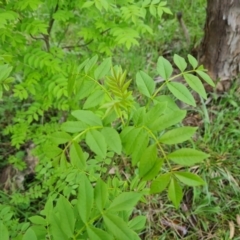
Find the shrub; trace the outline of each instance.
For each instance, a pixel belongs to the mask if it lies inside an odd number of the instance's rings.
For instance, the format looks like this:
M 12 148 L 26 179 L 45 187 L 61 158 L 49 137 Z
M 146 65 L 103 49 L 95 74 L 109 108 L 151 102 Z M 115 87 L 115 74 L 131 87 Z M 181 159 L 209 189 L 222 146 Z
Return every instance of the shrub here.
M 138 44 L 137 39 L 138 35 L 151 29 L 143 22 L 147 8 L 154 17 L 157 12 L 160 17 L 163 12 L 171 13 L 164 2 L 155 1 L 125 2 L 110 4 L 106 1 L 90 1 L 80 4 L 76 1 L 24 1 L 1 3 L 6 11 L 0 13 L 1 22 L 1 61 L 0 91 L 3 95 L 2 101 L 8 106 L 12 100 L 18 106 L 9 117 L 9 122 L 2 132 L 5 136 L 11 136 L 11 145 L 18 150 L 26 141 L 32 141 L 36 145 L 35 154 L 40 160 L 36 170 L 36 180 L 23 194 L 13 193 L 10 203 L 23 212 L 34 202 L 35 206 L 33 213 L 25 215 L 30 221 L 16 219 L 13 214 L 14 210 L 4 204 L 0 206 L 1 214 L 0 227 L 3 239 L 28 239 L 42 239 L 46 237 L 56 239 L 123 239 L 139 239 L 138 235 L 145 226 L 146 218 L 134 210 L 139 201 L 146 202 L 146 195 L 160 193 L 166 189 L 170 200 L 178 208 L 182 198 L 182 185 L 195 186 L 205 184 L 201 178 L 186 169 L 201 162 L 209 155 L 192 148 L 181 148 L 179 144 L 190 139 L 194 134 L 197 128 L 180 126 L 186 114 L 186 110 L 179 109 L 174 100 L 176 98 L 195 107 L 195 101 L 190 91 L 184 84 L 173 81 L 179 77 L 184 78 L 189 87 L 205 99 L 206 93 L 198 75 L 209 84 L 214 84 L 194 57 L 188 54 L 188 61 L 193 69 L 188 71 L 186 61 L 178 55 L 174 55 L 174 62 L 180 73 L 173 76 L 173 67 L 167 59 L 159 57 L 157 64 L 157 72 L 162 78 L 162 83 L 158 86 L 151 76 L 143 71 L 138 72 L 134 81 L 138 91 L 131 89 L 131 82 L 126 71 L 119 66 L 112 64 L 112 57 L 100 58 L 96 56 L 78 60 L 86 52 L 78 52 L 79 46 L 75 44 L 81 36 L 92 52 L 98 51 L 110 55 L 114 46 L 124 44 L 128 49 L 133 44 Z M 164 88 L 168 89 L 174 97 L 161 94 Z M 46 199 L 45 207 L 37 204 L 39 199 Z M 21 165 L 17 156 L 14 160 L 14 166 Z M 76 26 L 81 26 L 81 30 L 75 36 Z M 79 14 L 87 19 L 80 22 Z M 66 46 L 74 40 L 74 47 Z M 65 38 L 66 33 L 73 39 Z M 23 223 L 17 227 L 18 220 Z M 50 15 L 46 15 L 50 8 Z

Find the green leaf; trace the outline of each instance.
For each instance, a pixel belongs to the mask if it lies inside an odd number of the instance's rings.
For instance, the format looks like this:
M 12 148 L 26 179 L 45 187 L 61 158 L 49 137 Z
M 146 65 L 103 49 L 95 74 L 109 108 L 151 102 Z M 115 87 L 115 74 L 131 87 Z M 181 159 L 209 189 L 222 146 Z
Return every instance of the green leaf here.
M 151 0 L 144 0 L 142 4 L 142 7 L 147 7 L 151 2 Z
M 187 65 L 186 61 L 185 60 L 185 59 L 176 54 L 174 54 L 174 59 L 173 57 L 174 62 L 181 72 L 182 72 L 186 69 Z
M 146 216 L 138 216 L 134 218 L 128 222 L 128 224 L 129 228 L 130 228 L 135 231 L 139 230 L 137 231 L 139 231 L 144 229 L 146 224 Z
M 31 227 L 29 228 L 28 229 L 23 236 L 22 240 L 31 240 L 29 239 L 33 240 L 37 240 L 37 237 L 34 231 L 34 229 L 33 231 Z M 4 240 L 2 237 L 1 240 Z
M 156 8 L 152 3 L 149 8 L 149 10 L 152 16 L 156 17 Z
M 4 225 L 2 221 L 0 221 L 0 239 L 3 240 L 9 240 L 9 234 L 8 230 L 5 225 Z
M 160 95 L 162 96 L 158 96 L 154 98 L 154 102 L 155 104 L 157 103 L 161 103 L 165 102 L 166 104 L 166 108 L 165 112 L 179 110 L 179 108 L 172 97 L 170 96 L 164 95 Z
M 63 144 L 67 142 L 71 141 L 72 137 L 68 133 L 60 131 L 56 132 L 54 132 L 50 137 L 53 142 L 58 145 L 61 144 Z
M 194 70 L 198 65 L 198 60 L 197 62 L 196 57 L 195 59 L 192 55 L 188 54 L 187 58 L 188 57 L 189 64 L 190 63 Z
M 140 160 L 139 169 L 139 174 L 140 178 L 145 181 L 153 179 L 159 172 L 162 165 L 162 163 L 164 162 L 157 158 L 157 148 L 155 144 L 149 147 L 144 151 Z
M 170 144 L 176 144 L 181 143 L 189 139 L 193 136 L 197 129 L 197 127 L 180 127 L 169 131 L 164 134 L 159 138 L 159 142 L 166 144 L 172 145 Z
M 77 202 L 78 211 L 81 218 L 84 223 L 87 223 L 88 220 L 90 215 L 91 210 L 93 205 L 94 195 L 93 188 L 90 182 L 87 177 L 83 174 L 79 182 L 80 183 L 79 188 Z
M 121 218 L 114 214 L 106 213 L 103 217 L 104 222 L 107 227 L 108 231 L 110 232 L 114 235 L 116 240 L 130 239 L 134 239 L 134 233 Z
M 143 125 L 145 116 L 146 116 L 146 108 L 144 107 L 139 107 L 141 108 L 133 109 L 133 114 L 132 118 L 135 126 L 137 127 Z
M 187 148 L 183 148 L 173 152 L 166 156 L 174 162 L 183 166 L 192 166 L 196 164 L 201 162 L 209 156 L 209 155 L 205 153 L 194 149 Z
M 149 129 L 153 131 L 153 132 L 165 130 L 167 128 L 176 124 L 180 122 L 184 119 L 186 115 L 186 111 L 184 110 L 177 110 L 173 111 L 170 111 L 160 117 L 153 119 L 152 122 L 148 125 L 147 125 Z
M 114 239 L 113 236 L 109 235 L 109 233 L 108 233 L 105 231 L 104 231 L 101 229 L 89 226 L 87 226 L 87 231 L 89 238 L 89 239 L 98 240 L 112 240 Z
M 59 156 L 63 153 L 63 150 L 61 148 L 51 145 L 44 145 L 43 148 L 44 153 L 47 157 L 52 158 Z
M 167 86 L 169 90 L 175 97 L 183 102 L 193 106 L 195 107 L 196 105 L 195 101 L 192 95 L 188 89 L 182 84 L 177 82 L 169 82 L 168 81 Z
M 52 215 L 53 209 L 53 200 L 52 196 L 49 196 L 45 205 L 44 210 L 41 211 L 40 214 L 46 216 L 46 220 L 49 221 L 49 219 Z
M 90 149 L 95 153 L 101 157 L 104 158 L 106 157 L 107 147 L 106 140 L 105 142 L 105 137 L 98 131 L 94 129 L 89 131 L 88 131 L 86 135 L 86 142 Z
M 172 74 L 173 70 L 171 63 L 166 59 L 161 56 L 161 57 L 158 58 L 157 66 L 157 70 L 160 76 L 165 80 L 169 79 Z
M 85 2 L 82 6 L 82 9 L 91 7 L 94 3 L 94 1 L 89 1 Z
M 154 127 L 159 124 L 158 119 L 161 116 L 166 113 L 167 105 L 168 104 L 165 100 L 165 102 L 158 103 L 154 106 L 146 113 L 145 112 L 144 120 L 144 124 L 151 128 L 152 127 Z
M 101 131 L 102 135 L 105 137 L 105 140 L 107 144 L 110 149 L 118 154 L 121 154 L 122 149 L 122 145 L 120 137 L 117 131 L 114 129 L 110 127 L 104 127 Z
M 208 74 L 207 74 L 204 72 L 200 70 L 196 70 L 196 72 L 204 81 L 210 85 L 210 86 L 215 87 L 215 84 Z
M 205 185 L 205 184 L 204 180 L 197 175 L 192 173 L 186 172 L 174 172 L 174 174 L 178 180 L 185 184 L 186 185 L 194 187 L 194 186 Z
M 168 187 L 166 186 L 168 186 L 171 179 L 171 173 L 167 173 L 165 174 L 164 174 L 160 176 L 155 180 L 151 183 L 150 192 L 151 194 L 160 193 Z
M 64 122 L 61 126 L 61 130 L 72 133 L 77 133 L 85 130 L 88 126 L 86 123 L 79 121 L 66 121 L 68 122 Z
M 207 95 L 204 87 L 202 83 L 199 78 L 191 74 L 183 74 L 183 76 L 186 81 L 191 88 L 195 91 L 202 97 L 205 99 L 207 99 Z
M 172 13 L 170 9 L 165 7 L 162 7 L 162 10 L 166 13 L 172 15 Z
M 63 240 L 68 239 L 67 235 L 65 234 L 64 227 L 62 224 L 62 219 L 60 219 L 58 215 L 55 213 L 51 215 L 50 218 L 49 224 L 50 226 L 49 231 L 50 229 L 50 233 L 53 239 Z
M 120 135 L 125 152 L 130 155 L 131 153 L 132 159 L 132 164 L 135 165 L 137 164 L 140 159 L 140 157 L 143 152 L 146 148 L 148 144 L 149 140 L 149 138 L 148 134 L 144 129 L 131 127 L 126 127 L 128 128 L 124 128 Z
M 95 203 L 97 207 L 100 210 L 98 211 L 102 211 L 104 208 L 108 199 L 108 187 L 106 183 L 105 183 L 100 179 L 98 179 L 98 180 L 95 187 L 94 191 L 94 195 Z
M 110 205 L 107 210 L 107 212 L 112 211 L 110 212 L 127 211 L 133 210 L 134 207 L 140 199 L 142 195 L 141 193 L 131 192 L 125 192 L 123 193 L 122 193 L 114 199 L 112 203 Z
M 73 166 L 83 171 L 86 167 L 86 160 L 82 150 L 78 142 L 73 141 L 71 146 L 70 149 L 70 161 Z
M 93 82 L 89 80 L 85 80 L 84 78 L 84 80 L 76 82 L 76 97 L 79 101 L 80 100 L 84 98 L 89 96 L 94 89 L 95 88 L 95 84 L 93 84 Z
M 151 96 L 154 92 L 156 84 L 152 78 L 149 75 L 142 71 L 139 71 L 136 76 L 136 82 L 139 92 L 140 92 L 146 96 L 148 97 L 152 97 Z
M 59 216 L 61 223 L 62 230 L 67 237 L 70 238 L 73 236 L 75 225 L 75 217 L 74 213 L 73 208 L 69 202 L 64 196 L 60 196 L 60 197 L 57 202 L 57 206 L 56 206 Z
M 0 74 L 1 72 L 0 77 L 0 82 L 1 82 L 7 78 L 8 78 L 13 68 L 6 64 L 2 65 L 0 65 Z
M 180 203 L 183 197 L 182 189 L 178 182 L 173 178 L 172 178 L 169 185 L 168 190 L 168 196 L 169 200 L 171 200 L 176 208 L 179 208 Z
M 89 72 L 95 65 L 97 63 L 98 57 L 96 54 L 94 57 L 89 60 L 86 64 L 84 69 L 86 74 L 89 73 Z
M 34 224 L 40 225 L 44 225 L 44 227 L 47 223 L 47 222 L 43 217 L 37 216 L 31 216 L 33 217 L 29 217 L 29 220 Z
M 83 106 L 84 109 L 87 109 L 95 107 L 101 104 L 102 101 L 104 97 L 105 93 L 101 90 L 97 90 L 89 96 Z
M 100 79 L 107 75 L 110 71 L 110 70 L 112 63 L 112 59 L 110 58 L 106 58 L 97 68 L 94 73 L 95 79 Z
M 76 111 L 72 111 L 71 113 L 75 118 L 88 125 L 89 126 L 102 126 L 102 122 L 100 118 L 91 111 L 87 110 L 74 110 Z

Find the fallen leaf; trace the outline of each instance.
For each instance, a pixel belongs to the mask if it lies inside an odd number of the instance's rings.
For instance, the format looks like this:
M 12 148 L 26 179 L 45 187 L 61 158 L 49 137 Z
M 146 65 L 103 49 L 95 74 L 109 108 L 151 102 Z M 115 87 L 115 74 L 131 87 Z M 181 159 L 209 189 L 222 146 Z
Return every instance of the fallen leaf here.
M 232 239 L 234 237 L 235 231 L 235 226 L 233 222 L 234 221 L 229 221 L 230 234 L 229 239 Z
M 237 214 L 236 219 L 238 225 L 240 226 L 240 215 Z

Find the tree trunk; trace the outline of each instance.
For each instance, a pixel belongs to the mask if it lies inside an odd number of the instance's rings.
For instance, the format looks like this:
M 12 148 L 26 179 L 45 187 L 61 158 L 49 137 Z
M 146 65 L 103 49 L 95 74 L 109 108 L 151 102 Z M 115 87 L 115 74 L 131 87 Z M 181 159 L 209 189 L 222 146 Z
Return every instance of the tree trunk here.
M 219 79 L 222 83 L 218 86 L 219 90 L 225 90 L 230 87 L 230 82 L 240 71 L 240 0 L 208 0 L 207 7 L 207 17 L 205 25 L 205 35 L 201 47 L 200 57 L 200 61 L 208 71 L 209 75 L 215 80 Z

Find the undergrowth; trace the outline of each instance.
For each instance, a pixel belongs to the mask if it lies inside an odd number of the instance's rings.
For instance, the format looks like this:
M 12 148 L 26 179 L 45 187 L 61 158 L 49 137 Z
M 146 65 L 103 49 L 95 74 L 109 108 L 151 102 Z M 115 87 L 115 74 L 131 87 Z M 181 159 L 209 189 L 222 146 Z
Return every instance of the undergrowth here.
M 2 189 L 0 193 L 0 239 L 177 239 L 229 239 L 230 235 L 239 235 L 239 166 L 238 162 L 239 148 L 239 118 L 239 97 L 236 85 L 230 91 L 220 96 L 207 94 L 197 76 L 209 84 L 214 85 L 204 69 L 190 53 L 196 51 L 202 37 L 205 15 L 205 1 L 168 1 L 168 5 L 163 1 L 107 1 L 49 1 L 16 1 L 0 2 L 1 9 L 0 14 L 1 23 L 0 56 L 1 127 L 0 164 Z M 191 43 L 187 46 L 186 39 L 176 17 L 180 10 L 189 32 Z M 193 90 L 200 95 L 201 103 L 197 105 L 192 95 Z M 185 110 L 178 107 L 176 100 L 183 102 L 188 106 Z M 184 79 L 185 84 L 174 81 L 180 76 Z M 206 105 L 209 97 L 213 100 Z

